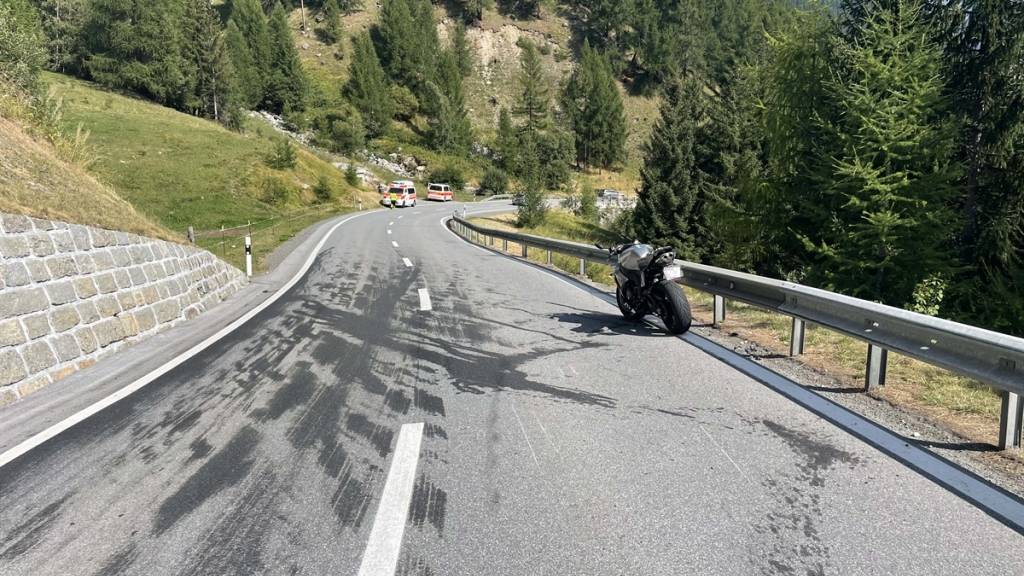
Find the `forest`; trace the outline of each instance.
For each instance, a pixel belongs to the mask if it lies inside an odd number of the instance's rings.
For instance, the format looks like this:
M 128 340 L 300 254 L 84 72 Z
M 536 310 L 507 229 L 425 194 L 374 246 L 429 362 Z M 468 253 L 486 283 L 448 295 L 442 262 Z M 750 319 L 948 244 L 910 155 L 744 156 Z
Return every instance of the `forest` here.
M 351 57 L 346 81 L 325 90 L 304 71 L 289 16 L 300 1 L 228 0 L 7 0 L 0 7 L 0 73 L 3 83 L 33 93 L 33 70 L 44 68 L 83 78 L 237 128 L 245 110 L 270 111 L 315 134 L 317 144 L 339 153 L 357 154 L 400 123 L 414 125 L 432 149 L 452 157 L 478 157 L 488 165 L 480 187 L 503 192 L 507 181 L 527 198 L 519 216 L 524 225 L 544 219 L 544 193 L 573 188 L 574 174 L 583 169 L 620 170 L 627 157 L 623 94 L 656 95 L 660 114 L 641 151 L 637 207 L 609 224 L 621 236 L 674 246 L 687 259 L 780 278 L 1024 336 L 1024 48 L 1024 3 L 1017 0 L 571 0 L 451 0 L 436 5 L 427 0 L 381 0 L 378 20 L 367 30 L 349 34 L 342 17 L 365 9 L 360 0 L 301 1 L 320 40 L 344 46 Z M 524 40 L 514 85 L 515 105 L 500 110 L 490 130 L 475 129 L 468 116 L 465 80 L 476 59 L 466 34 L 494 10 L 525 22 L 560 13 L 571 25 L 574 66 L 556 85 L 545 78 L 539 47 Z M 439 12 L 457 20 L 453 33 L 439 36 Z

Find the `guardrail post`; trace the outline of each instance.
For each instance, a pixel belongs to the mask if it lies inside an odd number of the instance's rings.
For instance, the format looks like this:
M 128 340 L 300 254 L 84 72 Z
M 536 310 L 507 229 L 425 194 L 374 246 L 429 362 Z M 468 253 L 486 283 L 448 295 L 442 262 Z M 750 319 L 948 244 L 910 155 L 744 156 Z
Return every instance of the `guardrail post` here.
M 552 265 L 552 252 L 549 248 L 546 252 L 546 262 L 548 266 Z
M 798 356 L 804 354 L 806 325 L 803 319 L 793 317 L 792 322 L 790 349 L 790 356 Z
M 581 276 L 585 276 L 586 274 L 586 267 L 585 269 L 586 262 L 584 258 L 580 258 L 579 261 L 579 275 Z
M 998 447 L 1002 450 L 1021 448 L 1022 434 L 1022 427 L 1024 427 L 1024 403 L 1018 394 L 1007 391 L 1001 391 L 1001 397 L 1000 426 Z
M 527 257 L 528 259 L 528 245 L 524 243 L 521 244 L 522 250 L 521 249 L 522 254 L 522 258 L 526 259 Z
M 713 312 L 713 326 L 717 328 L 725 321 L 726 315 L 726 305 L 725 298 L 716 294 L 714 297 Z
M 503 239 L 502 250 L 505 252 L 509 251 L 508 250 L 508 241 L 507 239 Z
M 873 344 L 869 344 L 866 366 L 865 385 L 866 389 L 871 389 L 872 387 L 885 385 L 887 366 L 887 350 Z

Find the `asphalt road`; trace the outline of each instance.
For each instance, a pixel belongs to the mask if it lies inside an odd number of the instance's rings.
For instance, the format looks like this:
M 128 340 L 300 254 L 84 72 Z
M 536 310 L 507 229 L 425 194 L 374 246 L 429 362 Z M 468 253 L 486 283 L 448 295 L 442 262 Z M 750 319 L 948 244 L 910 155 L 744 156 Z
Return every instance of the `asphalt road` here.
M 303 280 L 253 320 L 163 377 L 0 469 L 0 575 L 327 574 L 491 575 L 860 574 L 1023 574 L 1022 536 L 953 493 L 691 344 L 651 328 L 625 323 L 607 301 L 550 273 L 467 244 L 447 232 L 439 221 L 453 207 L 422 204 L 416 208 L 369 214 L 340 226 Z

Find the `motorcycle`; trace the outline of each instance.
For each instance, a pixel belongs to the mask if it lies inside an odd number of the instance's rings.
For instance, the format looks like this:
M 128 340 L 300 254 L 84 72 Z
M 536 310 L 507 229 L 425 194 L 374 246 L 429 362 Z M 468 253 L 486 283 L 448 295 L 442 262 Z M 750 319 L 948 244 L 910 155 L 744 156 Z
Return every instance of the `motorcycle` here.
M 681 268 L 675 262 L 675 251 L 670 247 L 655 248 L 650 245 L 635 242 L 611 247 L 596 246 L 601 249 L 608 250 L 613 266 L 613 273 L 616 283 L 616 298 L 619 309 L 625 318 L 632 321 L 639 321 L 648 314 L 655 314 L 661 319 L 669 332 L 678 335 L 686 332 L 690 327 L 692 320 L 690 306 L 681 286 L 674 281 L 682 276 Z

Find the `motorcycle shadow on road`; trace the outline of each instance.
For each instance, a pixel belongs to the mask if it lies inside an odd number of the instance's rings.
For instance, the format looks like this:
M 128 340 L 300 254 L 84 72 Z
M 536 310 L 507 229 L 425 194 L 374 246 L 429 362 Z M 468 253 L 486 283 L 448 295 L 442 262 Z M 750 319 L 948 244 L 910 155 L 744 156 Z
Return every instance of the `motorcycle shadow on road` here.
M 647 337 L 659 337 L 672 336 L 668 332 L 659 326 L 638 322 L 631 322 L 624 319 L 620 316 L 606 313 L 594 312 L 580 310 L 575 312 L 564 312 L 552 314 L 551 318 L 561 323 L 575 324 L 570 330 L 576 333 L 598 335 L 617 335 Z

